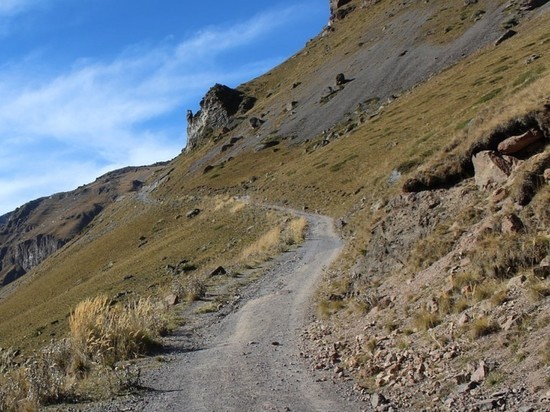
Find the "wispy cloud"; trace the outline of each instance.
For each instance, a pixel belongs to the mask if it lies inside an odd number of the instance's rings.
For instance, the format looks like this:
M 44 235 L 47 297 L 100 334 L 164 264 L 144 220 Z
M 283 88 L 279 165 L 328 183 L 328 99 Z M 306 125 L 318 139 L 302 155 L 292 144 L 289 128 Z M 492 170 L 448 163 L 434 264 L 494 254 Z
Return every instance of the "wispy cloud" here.
M 89 180 L 104 171 L 131 164 L 135 165 L 168 159 L 178 154 L 185 144 L 185 109 L 196 105 L 202 93 L 215 82 L 235 84 L 257 75 L 278 63 L 277 58 L 266 61 L 252 61 L 230 67 L 223 67 L 218 60 L 219 56 L 241 47 L 253 45 L 255 41 L 299 15 L 297 7 L 276 10 L 256 16 L 248 21 L 229 27 L 210 27 L 177 44 L 148 47 L 132 46 L 110 61 L 81 60 L 75 62 L 68 70 L 49 77 L 41 77 L 27 69 L 29 60 L 19 66 L 17 62 L 0 68 L 0 162 L 0 214 L 13 208 L 29 197 L 48 194 L 53 190 L 67 190 Z M 174 132 L 152 127 L 149 123 L 162 116 L 178 116 L 181 112 L 181 128 L 175 137 Z M 6 15 L 47 0 L 1 0 L 0 15 Z M 41 162 L 32 162 L 30 154 L 34 150 L 50 154 L 51 147 L 60 149 L 55 156 L 47 155 Z M 17 171 L 24 163 L 25 174 Z M 40 179 L 32 178 L 38 174 Z

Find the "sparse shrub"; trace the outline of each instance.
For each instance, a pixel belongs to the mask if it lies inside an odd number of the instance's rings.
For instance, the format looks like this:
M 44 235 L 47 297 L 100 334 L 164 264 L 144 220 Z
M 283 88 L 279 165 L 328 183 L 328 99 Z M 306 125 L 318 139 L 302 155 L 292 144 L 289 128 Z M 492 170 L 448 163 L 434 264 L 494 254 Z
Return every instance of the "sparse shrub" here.
M 457 313 L 461 313 L 470 307 L 469 300 L 464 297 L 460 297 L 455 303 L 453 308 L 453 312 L 459 314 Z
M 532 267 L 543 259 L 550 249 L 550 239 L 545 236 L 532 236 L 525 234 L 514 233 L 506 234 L 494 234 L 492 232 L 478 242 L 478 246 L 469 254 L 473 265 L 479 273 L 488 276 L 493 276 L 500 279 L 507 279 L 514 276 L 520 269 Z
M 535 302 L 545 298 L 546 297 L 550 296 L 550 280 L 539 280 L 532 277 L 527 284 L 527 288 L 530 299 Z
M 414 316 L 413 321 L 415 327 L 419 330 L 426 331 L 438 325 L 441 321 L 441 320 L 438 314 L 432 313 L 426 310 L 421 310 Z
M 174 281 L 172 286 L 172 290 L 176 295 L 189 302 L 197 300 L 205 296 L 207 289 L 205 277 L 199 274 L 195 274 L 190 276 L 183 279 Z
M 123 305 L 112 305 L 109 299 L 105 295 L 94 298 L 88 299 L 78 304 L 69 319 L 70 337 L 74 350 L 78 351 L 93 361 L 107 365 L 114 365 L 117 361 L 133 358 L 146 353 L 156 344 L 156 339 L 165 331 L 167 322 L 158 306 L 153 304 L 152 299 L 142 299 Z
M 490 298 L 496 293 L 498 286 L 496 283 L 497 282 L 489 281 L 478 284 L 474 289 L 473 294 L 474 299 L 479 302 Z
M 485 317 L 480 317 L 470 322 L 470 334 L 473 339 L 477 339 L 491 334 L 496 332 L 500 329 L 498 325 L 494 322 Z
M 270 255 L 276 253 L 281 242 L 281 236 L 282 232 L 280 227 L 276 226 L 271 229 L 251 245 L 245 248 L 241 254 L 241 260 L 259 260 L 267 258 Z
M 307 219 L 303 217 L 302 217 L 291 220 L 287 228 L 286 233 L 286 237 L 285 241 L 287 245 L 299 244 L 304 241 L 307 228 L 308 224 Z
M 503 382 L 504 380 L 504 376 L 501 372 L 495 371 L 488 373 L 488 375 L 486 381 L 487 385 L 491 386 L 495 386 Z

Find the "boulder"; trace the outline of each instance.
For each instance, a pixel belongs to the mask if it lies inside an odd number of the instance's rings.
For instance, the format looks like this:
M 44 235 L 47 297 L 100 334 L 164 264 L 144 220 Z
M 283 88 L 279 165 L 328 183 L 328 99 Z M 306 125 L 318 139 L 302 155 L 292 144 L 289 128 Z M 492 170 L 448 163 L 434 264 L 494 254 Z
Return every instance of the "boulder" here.
M 164 299 L 165 303 L 169 306 L 174 306 L 178 304 L 179 303 L 179 299 L 177 295 L 173 294 L 168 294 Z
M 512 172 L 521 162 L 517 159 L 506 155 L 502 156 L 495 152 L 491 151 L 481 151 L 473 156 L 472 160 L 475 172 L 475 182 L 478 187 L 482 189 L 488 189 L 505 183 Z
M 508 30 L 496 40 L 494 44 L 497 46 L 499 45 L 510 38 L 516 35 L 517 33 L 516 31 L 512 30 Z
M 471 378 L 471 382 L 474 382 L 479 383 L 485 380 L 489 372 L 489 369 L 486 363 L 482 360 L 483 361 L 480 361 L 477 369 L 472 373 Z
M 521 220 L 516 214 L 511 214 L 504 217 L 501 226 L 502 233 L 516 233 L 522 231 L 524 228 L 523 222 Z
M 550 182 L 550 167 L 549 169 L 545 169 L 544 173 L 543 171 L 543 176 L 546 182 Z
M 336 77 L 336 85 L 339 86 L 344 85 L 346 83 L 346 79 L 344 74 L 342 73 L 338 73 Z
M 530 129 L 530 130 L 518 136 L 513 136 L 508 138 L 501 142 L 498 146 L 498 151 L 503 154 L 508 155 L 516 153 L 520 151 L 544 137 L 542 132 L 537 129 Z
M 201 210 L 197 208 L 191 210 L 186 213 L 186 217 L 189 219 L 191 219 L 195 217 L 200 214 Z
M 264 121 L 256 117 L 253 117 L 249 119 L 249 123 L 252 129 L 256 129 L 260 128 Z

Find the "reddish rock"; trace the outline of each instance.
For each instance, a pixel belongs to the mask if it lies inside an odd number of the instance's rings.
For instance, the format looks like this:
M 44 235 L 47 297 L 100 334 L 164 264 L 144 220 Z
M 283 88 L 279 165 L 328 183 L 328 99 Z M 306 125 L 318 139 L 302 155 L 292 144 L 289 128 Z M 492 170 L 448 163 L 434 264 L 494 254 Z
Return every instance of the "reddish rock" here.
M 485 189 L 500 185 L 505 183 L 512 172 L 521 162 L 519 160 L 509 156 L 503 156 L 493 151 L 481 151 L 473 156 L 472 160 L 475 172 L 475 181 L 477 186 L 482 189 Z
M 520 151 L 544 137 L 542 131 L 535 129 L 531 129 L 528 131 L 518 136 L 513 136 L 501 142 L 498 146 L 498 151 L 503 154 L 507 154 L 507 155 L 516 153 Z
M 510 214 L 503 219 L 501 227 L 502 233 L 515 233 L 519 232 L 524 229 L 524 227 L 523 223 L 520 218 L 516 215 L 514 214 Z
M 479 364 L 478 368 L 475 370 L 471 376 L 471 382 L 481 382 L 485 380 L 489 372 L 489 368 L 488 367 L 484 361 L 480 361 Z

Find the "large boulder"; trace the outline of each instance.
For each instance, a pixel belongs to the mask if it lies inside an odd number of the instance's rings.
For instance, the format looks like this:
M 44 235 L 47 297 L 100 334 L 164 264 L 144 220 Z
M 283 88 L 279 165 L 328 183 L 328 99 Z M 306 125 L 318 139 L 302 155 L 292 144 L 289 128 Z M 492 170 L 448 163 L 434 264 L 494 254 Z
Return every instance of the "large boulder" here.
M 514 169 L 522 162 L 510 156 L 501 155 L 493 151 L 481 151 L 473 156 L 472 160 L 475 172 L 475 182 L 478 187 L 482 189 L 490 189 L 505 183 Z
M 508 155 L 513 154 L 519 152 L 532 144 L 536 142 L 544 137 L 543 133 L 537 129 L 530 129 L 530 130 L 520 135 L 510 137 L 501 142 L 498 146 L 498 151 L 503 154 Z

